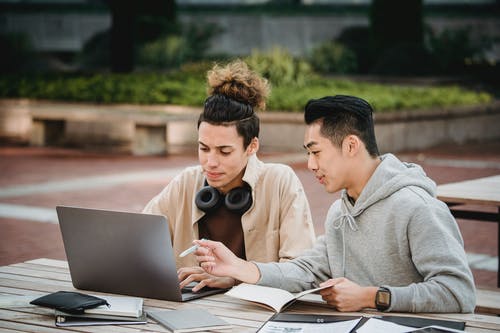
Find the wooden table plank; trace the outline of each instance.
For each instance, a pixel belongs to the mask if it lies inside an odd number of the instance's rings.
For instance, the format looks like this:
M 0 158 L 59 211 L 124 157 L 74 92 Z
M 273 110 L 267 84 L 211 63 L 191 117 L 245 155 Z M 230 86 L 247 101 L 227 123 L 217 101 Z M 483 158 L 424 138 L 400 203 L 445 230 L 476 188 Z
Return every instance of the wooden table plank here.
M 68 267 L 59 267 L 53 266 L 41 265 L 30 263 L 18 263 L 10 266 L 19 267 L 28 269 L 32 269 L 42 271 L 52 272 L 69 274 L 69 270 Z
M 452 213 L 455 217 L 468 220 L 474 220 L 495 222 L 500 224 L 500 175 L 493 176 L 459 182 L 440 185 L 437 188 L 437 198 L 449 205 Z M 500 225 L 497 232 L 497 246 L 499 254 L 498 258 L 497 285 L 500 289 Z M 466 205 L 479 206 L 479 209 L 461 209 L 460 205 Z M 491 207 L 495 209 L 495 212 L 485 212 L 483 208 Z
M 146 325 L 125 325 L 87 326 L 64 329 L 56 328 L 54 324 L 53 310 L 29 305 L 29 300 L 41 294 L 62 290 L 75 290 L 69 281 L 65 281 L 64 277 L 67 272 L 67 267 L 59 261 L 41 260 L 34 260 L 24 263 L 0 268 L 0 292 L 10 294 L 16 294 L 20 296 L 6 295 L 0 295 L 0 331 L 31 332 L 53 333 L 58 332 L 87 332 L 91 333 L 114 332 L 123 332 L 134 333 L 142 331 L 157 332 L 168 332 L 150 319 Z M 234 325 L 232 332 L 244 333 L 254 332 L 271 316 L 273 312 L 249 302 L 238 300 L 222 294 L 207 297 L 188 302 L 172 302 L 154 299 L 144 298 L 144 310 L 153 309 L 176 309 L 203 308 Z M 449 320 L 465 321 L 467 325 L 466 332 L 485 333 L 500 331 L 500 317 L 475 314 L 409 314 L 391 313 L 386 315 L 416 316 Z M 368 311 L 352 313 L 340 313 L 329 307 L 298 301 L 288 308 L 286 312 L 295 313 L 306 313 L 366 316 L 381 315 L 376 311 Z M 105 293 L 86 291 L 80 291 L 97 295 Z M 10 303 L 5 299 L 11 297 Z
M 68 282 L 71 282 L 70 274 L 66 273 L 59 273 L 47 271 L 43 271 L 37 270 L 31 268 L 27 268 L 15 266 L 8 266 L 6 267 L 0 267 L 0 273 L 14 274 L 17 275 L 32 277 Z
M 500 290 L 476 289 L 476 296 L 477 300 L 475 312 L 478 313 L 489 313 L 493 314 L 500 315 Z
M 437 188 L 437 197 L 441 200 L 448 203 L 477 204 L 480 205 L 500 206 L 500 175 L 488 177 L 440 185 Z
M 31 263 L 39 265 L 43 265 L 52 267 L 56 267 L 69 269 L 69 267 L 67 261 L 59 260 L 44 258 L 41 258 L 37 259 L 31 260 L 24 262 L 27 263 Z

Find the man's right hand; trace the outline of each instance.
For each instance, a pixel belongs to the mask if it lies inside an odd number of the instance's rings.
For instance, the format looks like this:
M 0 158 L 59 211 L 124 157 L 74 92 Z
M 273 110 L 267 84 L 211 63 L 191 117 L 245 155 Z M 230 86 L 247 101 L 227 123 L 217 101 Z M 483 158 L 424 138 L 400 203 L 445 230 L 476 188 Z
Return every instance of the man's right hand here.
M 231 277 L 237 280 L 248 283 L 256 283 L 260 278 L 260 272 L 255 264 L 244 260 L 240 259 L 223 244 L 220 242 L 216 242 L 208 240 L 197 240 L 193 241 L 200 246 L 195 252 L 196 258 L 202 268 L 208 273 L 217 276 L 224 276 Z
M 185 287 L 193 282 L 196 282 L 196 284 L 192 289 L 193 292 L 197 292 L 204 287 L 217 288 L 225 289 L 230 288 L 236 284 L 236 282 L 233 278 L 229 277 L 217 277 L 206 272 L 201 267 L 195 266 L 197 267 L 183 267 L 178 270 L 178 276 L 180 283 L 180 287 L 181 289 Z

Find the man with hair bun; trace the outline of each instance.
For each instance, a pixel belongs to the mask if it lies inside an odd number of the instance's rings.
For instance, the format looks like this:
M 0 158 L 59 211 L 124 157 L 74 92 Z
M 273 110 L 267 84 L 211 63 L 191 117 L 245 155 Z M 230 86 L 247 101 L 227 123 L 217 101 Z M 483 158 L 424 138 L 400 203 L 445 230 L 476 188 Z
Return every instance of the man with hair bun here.
M 222 242 L 239 258 L 264 262 L 282 262 L 298 256 L 302 251 L 311 247 L 315 238 L 310 209 L 302 184 L 292 169 L 288 165 L 273 163 L 264 163 L 257 158 L 256 154 L 259 148 L 259 119 L 256 112 L 265 109 L 267 97 L 270 89 L 267 81 L 249 69 L 243 61 L 237 60 L 223 66 L 215 65 L 207 74 L 209 97 L 205 100 L 204 109 L 198 120 L 198 148 L 199 166 L 189 167 L 178 175 L 156 196 L 146 206 L 142 212 L 164 215 L 169 223 L 181 288 L 194 281 L 200 281 L 192 290 L 196 291 L 205 286 L 227 288 L 239 282 L 232 278 L 211 276 L 199 267 L 194 255 L 180 256 L 181 252 L 192 245 L 193 240 L 203 238 Z
M 284 263 L 264 263 L 250 262 L 237 258 L 220 243 L 211 241 L 195 241 L 201 246 L 195 253 L 203 268 L 209 273 L 220 276 L 230 276 L 241 281 L 280 288 L 295 292 L 320 286 L 327 287 L 319 292 L 326 302 L 341 311 L 356 311 L 366 308 L 375 308 L 381 311 L 416 312 L 473 312 L 475 305 L 475 286 L 463 246 L 463 241 L 458 227 L 446 204 L 436 199 L 436 185 L 417 164 L 400 162 L 393 154 L 379 155 L 375 137 L 371 106 L 359 97 L 338 95 L 310 100 L 305 107 L 306 129 L 303 143 L 308 155 L 308 167 L 328 193 L 341 191 L 341 198 L 334 202 L 328 212 L 325 224 L 325 235 L 318 237 L 314 247 L 297 258 Z

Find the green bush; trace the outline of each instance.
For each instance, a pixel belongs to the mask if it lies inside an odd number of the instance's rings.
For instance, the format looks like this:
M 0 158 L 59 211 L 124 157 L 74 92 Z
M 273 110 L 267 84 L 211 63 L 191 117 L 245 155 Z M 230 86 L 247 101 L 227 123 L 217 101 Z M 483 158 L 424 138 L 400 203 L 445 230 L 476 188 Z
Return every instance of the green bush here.
M 470 37 L 470 29 L 465 28 L 450 30 L 452 29 L 445 29 L 438 34 L 429 28 L 426 35 L 426 46 L 435 59 L 441 72 L 455 74 L 462 71 L 468 62 L 485 62 L 484 51 L 491 46 L 491 40 L 485 37 L 479 37 L 474 42 Z
M 312 74 L 312 70 L 309 64 L 304 61 L 295 59 L 288 50 L 280 47 L 273 47 L 269 52 L 262 52 L 257 50 L 253 50 L 250 56 L 245 59 L 245 60 L 251 68 L 262 75 L 270 81 L 273 86 L 288 85 L 292 85 L 303 86 Z
M 157 68 L 173 68 L 177 67 L 186 60 L 188 53 L 187 43 L 184 38 L 177 36 L 167 36 L 145 44 L 138 50 L 136 64 L 139 66 Z
M 206 97 L 204 77 L 192 75 L 188 76 L 146 73 L 138 73 L 136 74 L 99 74 L 84 76 L 62 75 L 12 76 L 4 76 L 0 78 L 0 97 L 9 97 L 59 100 L 83 102 L 112 103 L 155 104 L 160 103 L 190 105 L 201 105 Z
M 490 94 L 483 92 L 479 93 L 456 86 L 428 87 L 417 87 L 398 85 L 391 85 L 356 82 L 349 80 L 340 80 L 320 78 L 316 78 L 300 89 L 295 89 L 285 86 L 273 88 L 268 105 L 268 110 L 302 111 L 306 101 L 312 98 L 319 98 L 328 95 L 344 94 L 358 96 L 371 102 L 377 112 L 394 112 L 399 110 L 438 108 L 467 105 L 478 105 L 492 102 L 493 98 Z
M 356 59 L 356 72 L 361 73 L 367 73 L 373 64 L 375 55 L 371 48 L 370 35 L 370 28 L 367 26 L 351 26 L 342 30 L 341 32 L 335 40 L 335 42 L 342 44 L 353 52 L 354 52 Z
M 429 75 L 436 72 L 436 65 L 434 60 L 430 53 L 421 45 L 412 43 L 402 43 L 389 48 L 382 52 L 372 68 L 371 73 L 382 75 L 404 76 L 415 75 Z
M 221 30 L 218 26 L 213 24 L 193 23 L 183 26 L 181 33 L 161 37 L 145 43 L 138 47 L 136 63 L 139 67 L 159 69 L 167 69 L 178 68 L 183 64 L 188 62 L 197 61 L 204 58 L 210 46 L 210 41 Z
M 82 49 L 76 56 L 76 63 L 79 68 L 86 70 L 92 70 L 96 69 L 99 70 L 109 68 L 110 64 L 110 46 L 111 40 L 110 31 L 106 30 L 95 34 L 88 40 L 84 44 Z
M 169 104 L 202 106 L 206 96 L 206 71 L 212 67 L 211 62 L 184 64 L 180 70 L 167 73 L 99 74 L 81 76 L 74 74 L 4 75 L 0 76 L 0 98 L 25 98 L 58 100 L 82 102 L 150 104 Z M 491 102 L 494 98 L 488 93 L 469 90 L 456 86 L 426 87 L 415 87 L 399 85 L 377 84 L 327 78 L 310 75 L 306 84 L 298 87 L 294 80 L 287 84 L 273 85 L 268 105 L 269 111 L 302 111 L 307 100 L 328 95 L 343 94 L 360 96 L 373 104 L 377 112 L 389 112 L 404 109 L 423 109 L 455 106 L 460 105 L 477 105 Z
M 327 42 L 321 44 L 313 49 L 308 57 L 309 62 L 313 68 L 315 70 L 322 73 L 351 73 L 357 71 L 357 63 L 356 54 L 351 50 L 342 44 L 334 42 Z
M 193 23 L 187 24 L 183 26 L 182 36 L 186 41 L 188 48 L 188 54 L 187 61 L 199 61 L 206 58 L 208 50 L 210 49 L 211 43 L 214 37 L 223 32 L 223 29 L 218 25 L 214 23 L 207 23 L 202 22 L 198 23 Z

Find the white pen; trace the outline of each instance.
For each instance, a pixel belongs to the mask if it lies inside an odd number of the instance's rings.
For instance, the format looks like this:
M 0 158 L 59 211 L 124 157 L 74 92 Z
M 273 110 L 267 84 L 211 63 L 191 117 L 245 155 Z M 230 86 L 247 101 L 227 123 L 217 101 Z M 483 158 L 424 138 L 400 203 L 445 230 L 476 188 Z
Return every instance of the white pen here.
M 179 256 L 180 257 L 184 257 L 189 254 L 194 252 L 198 249 L 199 245 L 197 244 L 194 245 L 182 252 Z M 202 238 L 201 240 L 207 240 L 203 238 Z

